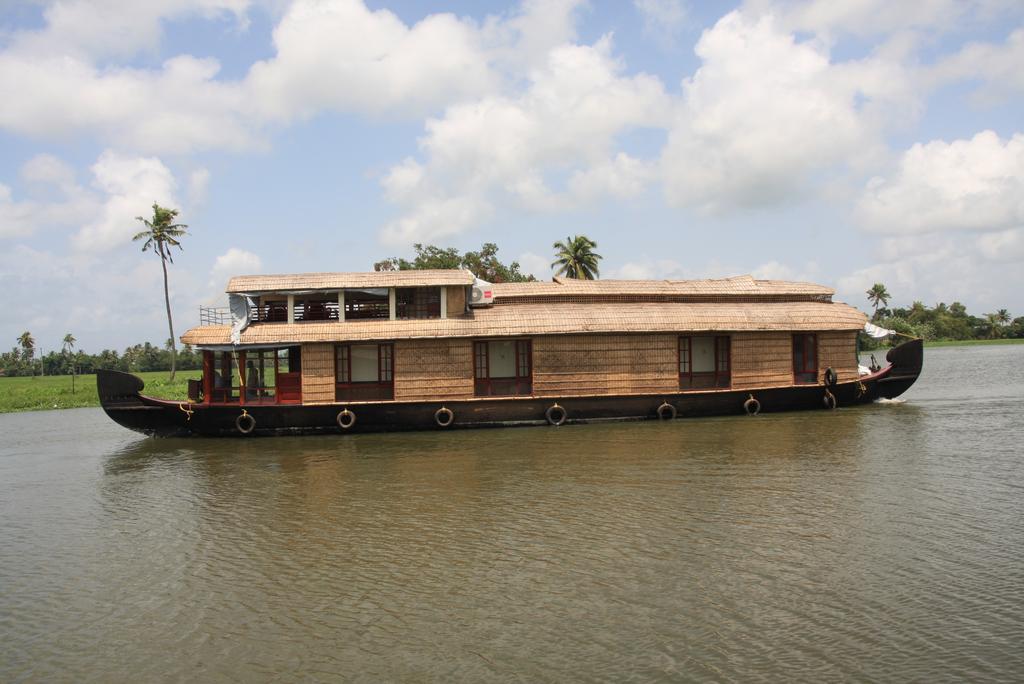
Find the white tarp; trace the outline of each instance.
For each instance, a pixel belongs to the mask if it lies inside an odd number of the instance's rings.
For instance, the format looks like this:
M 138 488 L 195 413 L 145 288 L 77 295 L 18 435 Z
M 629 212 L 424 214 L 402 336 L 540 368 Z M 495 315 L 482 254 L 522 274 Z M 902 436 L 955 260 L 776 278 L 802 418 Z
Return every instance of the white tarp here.
M 865 323 L 864 332 L 869 336 L 875 339 L 882 339 L 890 336 L 896 334 L 896 331 L 883 328 L 869 323 Z
M 229 296 L 229 305 L 232 322 L 230 339 L 232 344 L 236 345 L 240 344 L 240 337 L 243 330 L 249 325 L 250 319 L 252 303 L 248 296 L 231 293 Z

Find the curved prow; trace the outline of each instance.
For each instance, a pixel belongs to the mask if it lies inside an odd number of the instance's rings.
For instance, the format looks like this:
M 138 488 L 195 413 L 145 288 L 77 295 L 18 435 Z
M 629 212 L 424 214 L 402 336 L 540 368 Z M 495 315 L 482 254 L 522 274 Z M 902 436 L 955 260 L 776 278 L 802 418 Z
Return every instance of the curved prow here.
M 140 394 L 144 387 L 144 380 L 134 375 L 119 371 L 99 369 L 97 373 L 97 389 L 101 405 L 105 408 L 112 406 L 126 406 L 139 405 L 143 403 L 140 398 Z
M 894 398 L 900 395 L 910 388 L 920 375 L 923 364 L 923 339 L 912 339 L 889 350 L 886 356 L 891 365 L 886 371 L 885 376 L 879 380 L 879 388 L 881 396 L 888 398 Z

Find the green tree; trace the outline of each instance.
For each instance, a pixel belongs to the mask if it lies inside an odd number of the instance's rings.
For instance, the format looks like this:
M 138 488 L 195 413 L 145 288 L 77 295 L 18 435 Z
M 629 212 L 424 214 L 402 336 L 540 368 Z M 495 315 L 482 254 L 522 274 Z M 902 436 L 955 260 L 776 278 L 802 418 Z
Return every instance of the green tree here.
M 999 309 L 996 313 L 997 322 L 1003 326 L 1008 325 L 1012 319 L 1007 309 Z
M 506 265 L 497 258 L 498 246 L 493 243 L 484 243 L 479 251 L 469 251 L 462 254 L 455 248 L 445 248 L 417 243 L 413 245 L 416 256 L 412 261 L 398 257 L 387 258 L 374 264 L 374 271 L 424 270 L 445 269 L 466 269 L 483 279 L 493 283 L 535 281 L 533 274 L 523 274 L 517 261 Z
M 69 363 L 72 377 L 72 393 L 75 394 L 75 366 L 73 356 L 72 356 L 75 344 L 77 341 L 69 331 L 64 337 L 62 341 L 62 353 Z
M 869 301 L 873 306 L 875 310 L 873 320 L 877 319 L 879 310 L 882 307 L 887 306 L 891 296 L 888 292 L 883 283 L 875 283 L 870 289 L 866 291 L 867 297 Z
M 182 248 L 178 239 L 186 235 L 187 224 L 177 224 L 173 222 L 178 215 L 178 210 L 161 207 L 154 202 L 152 221 L 140 216 L 135 218 L 146 226 L 146 230 L 140 232 L 133 236 L 133 241 L 145 240 L 142 249 L 143 253 L 151 249 L 160 257 L 162 268 L 166 310 L 171 341 L 171 350 L 170 379 L 173 383 L 175 375 L 175 363 L 176 351 L 174 345 L 174 337 L 172 317 L 169 301 L 169 295 L 167 269 L 167 262 L 173 263 L 171 248 L 175 247 Z
M 1000 336 L 1001 327 L 1000 322 L 1000 317 L 998 313 L 989 313 L 985 315 L 985 321 L 989 339 L 995 339 Z
M 34 377 L 34 363 L 35 341 L 30 332 L 25 330 L 17 339 L 18 344 L 22 347 L 22 359 L 28 363 L 31 375 Z
M 552 247 L 556 250 L 555 259 L 551 264 L 552 268 L 557 268 L 555 275 L 564 275 L 569 278 L 592 280 L 599 276 L 598 261 L 603 257 L 593 251 L 597 246 L 596 242 L 583 235 L 577 235 L 554 243 Z

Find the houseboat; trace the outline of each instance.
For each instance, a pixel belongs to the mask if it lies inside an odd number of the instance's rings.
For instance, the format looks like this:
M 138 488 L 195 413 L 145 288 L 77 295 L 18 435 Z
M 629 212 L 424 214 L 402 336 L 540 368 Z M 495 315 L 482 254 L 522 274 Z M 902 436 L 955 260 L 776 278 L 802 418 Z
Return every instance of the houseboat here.
M 859 310 L 833 300 L 834 290 L 819 285 L 738 277 L 718 280 L 588 281 L 556 278 L 549 282 L 487 284 L 465 270 L 410 271 L 239 276 L 228 282 L 229 308 L 200 310 L 200 323 L 180 338 L 203 352 L 203 378 L 190 381 L 188 401 L 169 401 L 145 396 L 143 382 L 131 374 L 100 370 L 97 383 L 103 409 L 119 424 L 146 434 L 223 436 L 324 433 L 525 425 L 548 425 L 618 419 L 658 419 L 800 410 L 831 410 L 898 396 L 912 385 L 922 370 L 922 341 L 913 339 L 889 350 L 886 365 L 865 369 L 858 364 L 857 338 L 868 318 Z

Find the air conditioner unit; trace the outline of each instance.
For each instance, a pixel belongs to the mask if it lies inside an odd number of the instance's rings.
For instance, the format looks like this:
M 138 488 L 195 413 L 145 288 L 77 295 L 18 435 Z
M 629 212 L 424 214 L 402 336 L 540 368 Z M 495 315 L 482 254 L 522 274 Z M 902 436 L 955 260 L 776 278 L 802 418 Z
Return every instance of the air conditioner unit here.
M 488 306 L 492 306 L 494 301 L 492 284 L 479 278 L 475 278 L 471 290 L 471 296 L 470 305 L 475 307 Z

